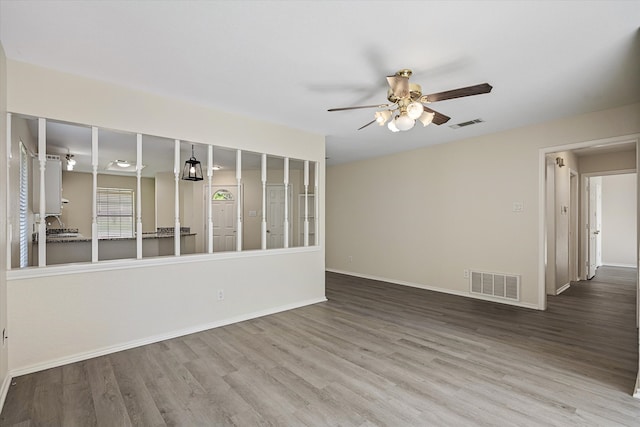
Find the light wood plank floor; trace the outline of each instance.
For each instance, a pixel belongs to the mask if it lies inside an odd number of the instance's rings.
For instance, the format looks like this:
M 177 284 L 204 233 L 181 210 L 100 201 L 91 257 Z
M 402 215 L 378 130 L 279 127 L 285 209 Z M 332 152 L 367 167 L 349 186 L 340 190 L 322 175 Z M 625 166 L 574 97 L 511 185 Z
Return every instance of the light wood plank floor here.
M 635 269 L 601 268 L 593 281 L 575 283 L 563 295 L 549 298 L 549 310 L 540 312 L 331 273 L 327 273 L 327 302 L 15 378 L 0 418 L 1 426 L 166 426 L 278 425 L 283 426 L 366 426 L 571 425 L 640 426 L 640 400 L 631 398 L 638 362 L 638 335 L 635 326 Z

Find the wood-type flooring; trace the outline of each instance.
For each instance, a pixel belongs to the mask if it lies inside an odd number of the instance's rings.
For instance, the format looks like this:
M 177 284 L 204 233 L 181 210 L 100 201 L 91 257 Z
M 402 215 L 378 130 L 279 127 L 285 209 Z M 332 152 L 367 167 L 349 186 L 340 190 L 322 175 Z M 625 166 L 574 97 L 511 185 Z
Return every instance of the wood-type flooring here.
M 327 302 L 198 333 L 14 378 L 0 417 L 0 426 L 245 426 L 264 425 L 287 426 L 572 426 L 640 426 L 640 400 L 631 397 L 638 366 L 638 334 L 635 324 L 635 269 L 602 267 L 593 280 L 575 283 L 561 295 L 548 298 L 548 311 L 542 312 L 327 272 Z

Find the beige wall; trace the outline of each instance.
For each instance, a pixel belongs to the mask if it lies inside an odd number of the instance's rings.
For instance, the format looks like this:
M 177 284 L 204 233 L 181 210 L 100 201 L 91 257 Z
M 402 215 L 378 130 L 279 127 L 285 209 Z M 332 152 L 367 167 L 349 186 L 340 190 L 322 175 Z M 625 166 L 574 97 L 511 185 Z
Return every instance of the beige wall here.
M 277 156 L 320 161 L 324 162 L 324 137 L 290 128 L 261 121 L 181 101 L 130 89 L 8 59 L 7 64 L 9 80 L 7 91 L 8 110 L 34 116 L 113 129 L 126 132 L 154 135 L 168 138 L 240 149 L 260 153 L 264 152 Z M 309 140 L 315 141 L 308 144 L 300 143 Z M 76 98 L 74 102 L 70 102 L 70 98 Z
M 637 177 L 635 173 L 616 175 L 608 175 L 602 177 L 602 261 L 603 265 L 637 267 L 637 255 L 636 238 L 637 234 L 636 219 Z
M 175 178 L 173 172 L 162 172 L 155 175 L 155 186 L 156 212 L 156 221 L 157 227 L 173 227 L 175 220 Z
M 7 101 L 6 56 L 2 45 L 0 42 L 0 161 L 3 166 L 0 171 L 0 198 L 3 202 L 0 205 L 0 223 L 3 228 L 6 223 L 7 177 L 4 171 L 7 164 L 6 152 L 7 142 L 7 123 L 5 119 L 7 112 Z M 4 273 L 7 268 L 7 234 L 6 230 L 0 230 L 0 332 L 6 328 L 7 324 L 7 285 L 6 278 Z M 8 345 L 0 345 L 0 407 L 3 405 L 10 382 L 10 377 L 8 374 Z
M 640 103 L 618 108 L 559 120 L 547 123 L 374 159 L 330 167 L 327 173 L 327 268 L 468 295 L 468 281 L 462 276 L 465 268 L 522 275 L 522 304 L 542 308 L 538 293 L 538 203 L 540 175 L 539 152 L 541 148 L 588 141 L 640 132 Z M 515 201 L 524 203 L 524 212 L 512 212 L 512 205 Z
M 580 174 L 605 172 L 620 170 L 632 170 L 636 168 L 636 149 L 619 152 L 581 156 L 578 158 Z
M 13 336 L 9 354 L 9 371 L 14 375 L 30 372 L 236 321 L 324 300 L 324 242 L 321 238 L 319 246 L 304 249 L 188 256 L 100 263 L 87 266 L 60 266 L 9 271 L 7 289 L 10 302 L 8 321 Z M 314 161 L 318 163 L 321 182 L 324 181 L 324 137 L 118 86 L 8 60 L 7 108 L 12 112 L 129 132 L 153 135 Z M 321 185 L 319 194 L 321 218 L 324 216 L 324 190 Z M 216 291 L 225 290 L 225 300 L 217 301 Z M 324 236 L 324 224 L 320 222 L 320 236 Z

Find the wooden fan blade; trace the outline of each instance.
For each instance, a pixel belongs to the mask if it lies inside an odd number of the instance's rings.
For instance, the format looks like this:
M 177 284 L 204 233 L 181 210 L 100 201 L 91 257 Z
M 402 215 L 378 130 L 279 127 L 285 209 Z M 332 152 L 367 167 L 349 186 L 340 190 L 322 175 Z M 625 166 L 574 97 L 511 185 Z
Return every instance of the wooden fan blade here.
M 377 105 L 359 106 L 348 107 L 336 108 L 329 109 L 326 111 L 330 112 L 337 111 L 354 110 L 356 109 L 375 108 L 385 108 L 391 105 L 389 104 L 385 104 L 381 105 Z
M 427 102 L 434 102 L 451 99 L 481 94 L 488 93 L 492 90 L 492 86 L 487 83 L 481 84 L 437 93 L 426 95 Z
M 392 90 L 394 95 L 399 98 L 406 98 L 409 94 L 409 81 L 408 77 L 395 75 L 393 76 L 387 76 L 387 80 L 389 85 Z
M 357 129 L 358 130 L 360 130 L 374 123 L 375 121 L 376 123 L 376 119 L 375 119 L 370 122 L 364 125 Z
M 423 106 L 425 111 L 427 111 L 435 114 L 432 123 L 439 125 L 443 124 L 449 121 L 450 117 L 436 111 L 425 106 Z

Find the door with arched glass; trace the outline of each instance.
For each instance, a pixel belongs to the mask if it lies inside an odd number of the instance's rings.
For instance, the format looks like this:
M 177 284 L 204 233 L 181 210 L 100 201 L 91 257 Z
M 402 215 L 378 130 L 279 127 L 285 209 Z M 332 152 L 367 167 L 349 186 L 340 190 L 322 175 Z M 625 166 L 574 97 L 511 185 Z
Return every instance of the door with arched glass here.
M 236 223 L 237 213 L 237 205 L 238 199 L 237 194 L 237 187 L 231 186 L 212 186 L 213 193 L 211 198 L 213 226 L 213 252 L 236 251 L 236 239 L 237 227 Z

